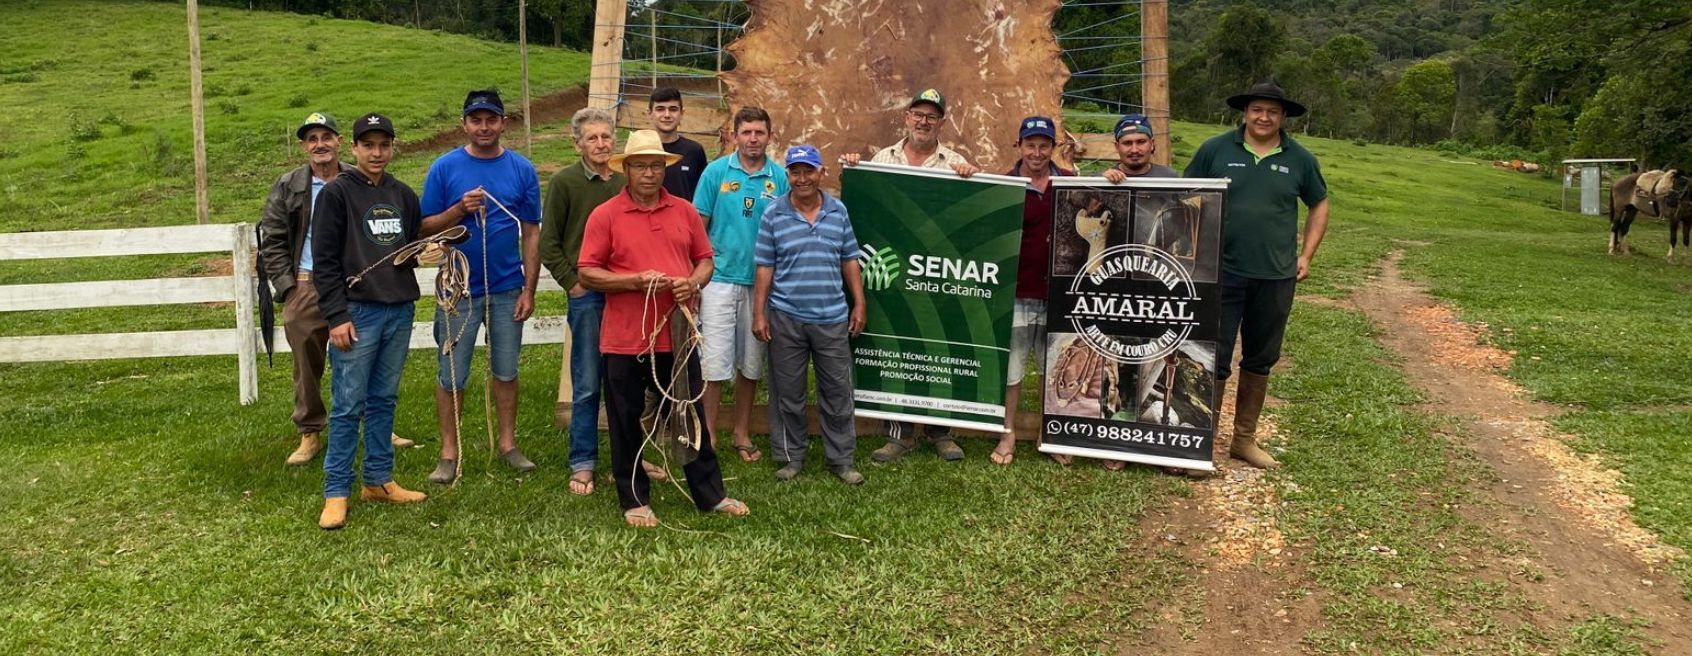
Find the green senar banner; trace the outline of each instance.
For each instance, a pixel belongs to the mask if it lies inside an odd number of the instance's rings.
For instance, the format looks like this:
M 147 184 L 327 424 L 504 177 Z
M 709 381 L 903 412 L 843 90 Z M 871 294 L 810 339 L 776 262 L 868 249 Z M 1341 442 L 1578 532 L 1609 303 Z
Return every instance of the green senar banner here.
M 863 334 L 852 342 L 856 415 L 868 417 L 1002 432 L 1006 374 L 1026 178 L 979 174 L 965 180 L 946 170 L 866 163 L 843 169 L 841 198 L 848 209 L 860 248 L 867 305 L 867 324 Z

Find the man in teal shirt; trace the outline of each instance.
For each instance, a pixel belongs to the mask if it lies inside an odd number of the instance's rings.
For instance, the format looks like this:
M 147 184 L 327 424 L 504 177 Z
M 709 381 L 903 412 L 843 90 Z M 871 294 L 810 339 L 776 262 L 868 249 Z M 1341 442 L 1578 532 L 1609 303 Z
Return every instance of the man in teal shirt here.
M 1271 368 L 1278 360 L 1297 282 L 1304 280 L 1326 230 L 1328 215 L 1327 187 L 1315 157 L 1283 129 L 1284 118 L 1303 116 L 1306 107 L 1287 98 L 1283 89 L 1271 79 L 1255 84 L 1248 92 L 1228 98 L 1228 105 L 1244 113 L 1243 125 L 1205 141 L 1185 170 L 1184 177 L 1231 178 L 1226 194 L 1221 281 L 1221 311 L 1216 378 L 1226 381 L 1237 333 L 1242 348 L 1231 454 L 1258 468 L 1273 468 L 1280 464 L 1257 444 L 1255 435 Z M 1302 201 L 1308 209 L 1302 249 L 1298 246 L 1298 202 Z
M 705 386 L 702 400 L 707 428 L 714 432 L 723 382 L 735 379 L 735 411 L 732 444 L 744 462 L 761 460 L 762 454 L 750 440 L 749 424 L 756 383 L 762 375 L 766 346 L 753 336 L 753 285 L 755 278 L 754 252 L 759 225 L 766 206 L 789 192 L 786 170 L 767 157 L 771 121 L 768 112 L 757 107 L 743 107 L 732 118 L 737 150 L 710 163 L 703 172 L 692 202 L 706 224 L 715 266 L 710 283 L 701 293 L 700 317 L 702 369 Z

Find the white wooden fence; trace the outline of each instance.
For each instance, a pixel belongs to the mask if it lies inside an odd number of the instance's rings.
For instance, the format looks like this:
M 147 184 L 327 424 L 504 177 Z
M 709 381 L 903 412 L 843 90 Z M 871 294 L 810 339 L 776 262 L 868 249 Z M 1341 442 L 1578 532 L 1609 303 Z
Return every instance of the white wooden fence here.
M 237 355 L 240 403 L 253 404 L 258 396 L 259 330 L 256 319 L 255 237 L 251 224 L 200 225 L 108 230 L 11 233 L 0 234 L 0 261 L 228 252 L 232 255 L 233 273 L 227 276 L 191 277 L 64 283 L 0 285 L 0 312 L 205 303 L 234 303 L 234 328 L 124 333 L 0 337 L 0 363 L 14 363 L 160 357 Z M 565 316 L 533 316 L 525 327 L 524 343 L 560 343 L 564 340 Z M 412 349 L 435 348 L 432 321 L 415 323 L 411 341 Z M 425 299 L 432 297 L 435 269 L 419 269 L 416 274 Z M 561 289 L 548 276 L 541 276 L 540 291 Z M 290 350 L 278 325 L 276 351 Z

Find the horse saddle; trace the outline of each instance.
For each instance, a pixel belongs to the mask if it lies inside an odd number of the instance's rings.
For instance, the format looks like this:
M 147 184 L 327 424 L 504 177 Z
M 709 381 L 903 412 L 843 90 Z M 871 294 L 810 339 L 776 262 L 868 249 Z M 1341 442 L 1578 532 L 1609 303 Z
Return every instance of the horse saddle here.
M 1675 168 L 1666 170 L 1651 170 L 1640 174 L 1636 181 L 1632 204 L 1642 210 L 1658 208 L 1663 201 L 1668 200 L 1675 190 L 1674 186 L 1679 173 Z

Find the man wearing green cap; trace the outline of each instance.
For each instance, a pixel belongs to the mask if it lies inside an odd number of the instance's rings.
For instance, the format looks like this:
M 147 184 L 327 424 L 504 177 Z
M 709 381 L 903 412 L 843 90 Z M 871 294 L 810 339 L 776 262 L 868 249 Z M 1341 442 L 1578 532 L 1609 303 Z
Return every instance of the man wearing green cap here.
M 300 444 L 285 462 L 292 467 L 309 463 L 323 446 L 321 434 L 327 424 L 327 412 L 321 394 L 321 381 L 325 366 L 329 328 L 318 308 L 318 298 L 310 278 L 314 264 L 311 246 L 311 218 L 316 199 L 327 182 L 354 168 L 338 159 L 341 139 L 334 117 L 322 112 L 308 114 L 295 133 L 307 163 L 280 176 L 272 187 L 264 205 L 259 227 L 259 267 L 271 286 L 274 299 L 283 305 L 284 333 L 292 351 L 295 400 L 292 420 L 300 435 Z M 396 435 L 390 437 L 394 447 L 410 447 L 412 442 Z
M 1228 453 L 1258 468 L 1274 468 L 1280 464 L 1256 443 L 1256 431 L 1272 366 L 1278 361 L 1297 283 L 1304 280 L 1326 230 L 1329 207 L 1325 180 L 1314 155 L 1291 137 L 1283 127 L 1284 120 L 1304 115 L 1305 107 L 1287 97 L 1283 89 L 1270 78 L 1227 100 L 1229 106 L 1244 113 L 1242 125 L 1214 137 L 1202 144 L 1185 170 L 1184 177 L 1227 178 L 1221 281 L 1221 321 L 1215 375 L 1218 380 L 1228 379 L 1236 335 L 1241 347 L 1233 433 Z M 1298 231 L 1298 205 L 1301 201 L 1308 208 L 1301 249 Z

